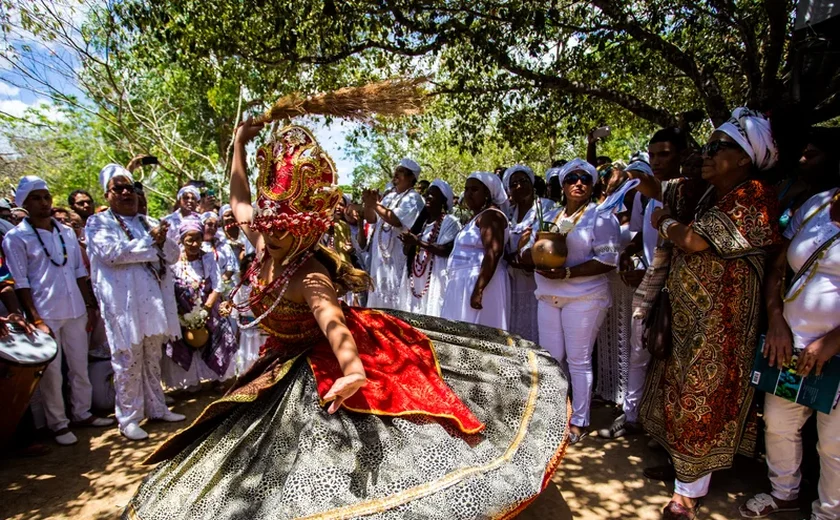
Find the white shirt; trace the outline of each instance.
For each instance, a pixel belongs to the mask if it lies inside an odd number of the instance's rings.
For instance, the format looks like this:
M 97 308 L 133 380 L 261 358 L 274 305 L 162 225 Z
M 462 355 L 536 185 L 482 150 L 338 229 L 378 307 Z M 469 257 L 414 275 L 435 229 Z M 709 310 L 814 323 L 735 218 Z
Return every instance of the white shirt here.
M 52 231 L 36 230 L 25 220 L 5 235 L 3 246 L 10 271 L 18 289 L 30 289 L 34 306 L 41 318 L 47 320 L 61 320 L 78 318 L 86 314 L 86 306 L 76 279 L 86 277 L 88 273 L 85 267 L 76 235 L 72 229 L 55 221 L 55 226 Z M 50 259 L 59 264 L 65 262 L 61 242 L 62 236 L 66 247 L 67 261 L 63 266 L 55 266 Z M 38 240 L 39 235 L 44 246 Z
M 566 242 L 568 254 L 565 264 L 566 267 L 573 267 L 594 259 L 608 266 L 617 266 L 620 252 L 620 227 L 617 219 L 611 211 L 598 212 L 596 204 L 591 204 L 585 209 L 581 218 L 567 236 Z M 535 276 L 537 287 L 535 294 L 538 299 L 542 297 L 584 298 L 605 298 L 609 300 L 609 280 L 605 274 L 553 280 L 537 274 Z M 553 222 L 564 208 L 556 208 L 547 213 L 544 222 Z M 534 232 L 526 249 L 532 248 L 537 239 Z
M 231 247 L 226 242 L 216 241 L 215 248 L 215 253 L 212 245 L 208 242 L 203 242 L 201 248 L 202 252 L 211 254 L 218 265 L 219 270 L 222 275 L 227 272 L 239 273 L 239 261 Z
M 173 271 L 176 277 L 182 280 L 196 280 L 203 281 L 209 279 L 210 287 L 212 291 L 222 293 L 223 289 L 219 267 L 215 260 L 214 256 L 211 251 L 210 253 L 203 253 L 200 258 L 187 262 L 180 260 L 173 265 Z
M 157 226 L 158 222 L 154 219 L 140 215 L 122 218 L 134 237 L 131 241 L 110 211 L 94 214 L 88 219 L 85 231 L 91 265 L 92 282 L 102 313 L 109 343 L 113 351 L 125 350 L 142 342 L 144 338 L 161 335 L 173 340 L 181 337 L 174 291 L 173 278 L 170 268 L 166 268 L 162 279 L 159 283 L 150 270 L 148 264 L 158 268 L 160 257 L 169 266 L 177 261 L 180 253 L 177 243 L 167 236 L 161 251 L 156 246 L 140 220 L 145 217 L 150 229 Z
M 644 257 L 646 262 L 646 266 L 652 265 L 654 254 L 660 238 L 658 232 L 651 223 L 651 216 L 656 209 L 663 207 L 662 202 L 652 198 L 648 200 L 643 210 L 637 211 L 637 207 L 641 208 L 641 194 L 637 193 L 631 218 L 630 227 L 631 232 L 642 233 L 642 240 Z
M 840 325 L 840 238 L 825 251 L 824 256 L 813 265 L 809 271 L 816 270 L 809 281 L 809 273 L 805 273 L 789 290 L 787 296 L 791 297 L 800 287 L 804 287 L 798 297 L 784 304 L 784 316 L 793 333 L 795 349 L 804 349 L 813 341 L 823 336 Z M 815 211 L 830 200 L 839 189 L 834 189 L 813 196 L 794 214 L 784 234 L 785 238 L 792 239 L 787 254 L 787 260 L 794 272 L 797 272 L 820 246 L 840 231 L 840 227 L 830 219 L 830 206 L 823 207 L 817 214 Z M 811 214 L 815 215 L 803 227 L 803 223 Z
M 177 243 L 180 237 L 179 232 L 179 228 L 182 222 L 185 217 L 181 213 L 180 208 L 174 212 L 166 216 L 161 220 L 168 222 L 170 226 L 168 233 L 166 234 L 171 238 Z M 195 213 L 192 213 L 192 216 L 199 218 L 199 214 Z

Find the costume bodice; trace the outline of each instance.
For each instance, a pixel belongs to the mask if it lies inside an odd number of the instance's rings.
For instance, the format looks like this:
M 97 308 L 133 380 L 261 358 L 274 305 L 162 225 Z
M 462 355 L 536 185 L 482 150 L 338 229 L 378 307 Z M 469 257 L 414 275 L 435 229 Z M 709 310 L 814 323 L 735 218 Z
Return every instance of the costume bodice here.
M 284 298 L 258 325 L 272 337 L 281 340 L 286 346 L 307 347 L 324 337 L 310 308 L 306 303 L 296 303 Z M 255 316 L 260 316 L 270 308 L 275 301 L 276 295 L 268 293 L 259 303 L 254 305 L 253 311 Z

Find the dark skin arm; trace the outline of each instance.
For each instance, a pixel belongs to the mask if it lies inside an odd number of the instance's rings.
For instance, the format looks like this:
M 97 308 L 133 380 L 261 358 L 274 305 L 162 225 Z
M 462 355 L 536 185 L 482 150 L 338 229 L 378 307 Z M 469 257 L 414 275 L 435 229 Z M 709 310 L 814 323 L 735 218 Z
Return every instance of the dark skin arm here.
M 9 314 L 4 318 L 0 318 L 0 338 L 9 333 L 6 324 L 9 323 L 21 328 L 27 333 L 33 332 L 33 328 L 24 318 L 15 293 L 14 284 L 7 283 L 0 286 L 0 300 L 6 308 Z
M 398 238 L 403 241 L 403 244 L 407 247 L 415 246 L 426 250 L 430 252 L 435 256 L 448 257 L 451 253 L 454 247 L 454 241 L 444 244 L 434 244 L 420 240 L 417 236 L 412 234 L 408 231 L 404 231 Z
M 579 265 L 569 268 L 570 274 L 569 278 L 574 278 L 584 276 L 593 276 L 607 273 L 615 270 L 615 266 L 611 266 L 600 262 L 597 260 L 593 259 Z M 566 279 L 566 267 L 552 270 L 536 270 L 537 273 L 549 279 Z
M 793 342 L 792 333 L 783 315 L 783 305 L 782 292 L 787 263 L 786 256 L 790 241 L 785 241 L 784 245 L 772 254 L 767 260 L 767 275 L 765 280 L 764 289 L 768 321 L 768 329 L 763 349 L 763 354 L 770 366 L 780 367 L 791 360 L 793 348 Z
M 505 217 L 498 211 L 487 211 L 482 215 L 477 223 L 480 229 L 481 237 L 485 253 L 482 261 L 478 278 L 470 299 L 471 308 L 478 310 L 482 309 L 482 299 L 484 290 L 492 278 L 503 255 L 504 249 L 504 234 L 507 224 Z
M 688 253 L 704 251 L 709 248 L 710 244 L 690 227 L 680 223 L 668 227 L 667 236 L 677 247 Z M 667 207 L 655 209 L 651 217 L 651 224 L 658 230 L 658 225 L 662 220 L 670 215 L 669 211 Z
M 809 375 L 813 370 L 817 376 L 821 375 L 823 367 L 834 356 L 840 353 L 840 327 L 837 327 L 824 336 L 816 340 L 807 346 L 799 357 L 797 365 L 797 373 L 803 376 Z
M 593 137 L 592 132 L 587 135 L 587 144 L 586 161 L 593 166 L 597 168 L 597 143 L 598 139 Z
M 87 309 L 88 319 L 86 331 L 90 332 L 94 329 L 98 316 L 99 311 L 92 293 L 90 289 L 90 285 L 87 277 L 77 278 L 77 284 L 80 290 Z
M 30 322 L 39 330 L 47 334 L 52 335 L 52 332 L 49 328 L 43 321 L 35 308 L 32 298 L 32 294 L 30 288 L 18 288 L 15 292 L 20 303 Z
M 366 190 L 363 194 L 363 199 L 365 206 L 365 218 L 370 223 L 375 223 L 377 218 L 381 218 L 386 223 L 396 228 L 401 228 L 402 224 L 394 212 L 378 202 L 378 192 L 374 190 Z

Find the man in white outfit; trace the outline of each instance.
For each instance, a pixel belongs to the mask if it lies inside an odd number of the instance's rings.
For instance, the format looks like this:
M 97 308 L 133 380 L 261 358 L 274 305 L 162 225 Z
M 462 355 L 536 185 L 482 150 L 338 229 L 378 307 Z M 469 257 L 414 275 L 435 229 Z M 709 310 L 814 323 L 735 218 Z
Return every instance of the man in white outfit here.
M 106 326 L 106 333 L 111 350 L 116 394 L 116 415 L 122 435 L 132 440 L 143 440 L 149 436 L 138 424 L 145 418 L 173 422 L 185 420 L 185 416 L 171 412 L 166 406 L 161 383 L 160 361 L 163 343 L 181 337 L 172 276 L 169 266 L 178 260 L 180 252 L 178 245 L 167 236 L 168 226 L 138 213 L 138 200 L 131 174 L 119 165 L 109 164 L 100 171 L 100 178 L 110 209 L 90 217 L 85 228 L 91 265 L 92 280 Z
M 91 414 L 92 389 L 88 373 L 89 332 L 98 319 L 98 313 L 87 283 L 87 272 L 83 261 L 79 244 L 74 231 L 51 218 L 52 198 L 46 182 L 35 176 L 26 176 L 20 180 L 16 193 L 16 199 L 30 215 L 5 235 L 3 246 L 10 271 L 16 283 L 17 295 L 32 323 L 41 331 L 54 336 L 59 347 L 57 357 L 46 367 L 39 386 L 43 399 L 47 426 L 51 429 L 58 445 L 73 445 L 78 439 L 69 429 L 70 422 L 66 416 L 62 385 L 62 358 L 67 363 L 71 397 L 71 409 L 74 425 L 103 427 L 114 424 L 113 419 L 96 417 Z
M 613 439 L 627 435 L 643 433 L 643 429 L 638 420 L 639 407 L 642 400 L 647 370 L 651 357 L 643 342 L 644 320 L 635 316 L 631 321 L 629 369 L 627 388 L 623 405 L 623 414 L 616 419 L 610 428 L 598 430 L 599 437 Z M 681 159 L 687 145 L 684 133 L 677 128 L 665 128 L 656 132 L 650 140 L 649 147 L 650 166 L 642 162 L 632 163 L 628 168 L 653 177 L 662 182 L 681 177 Z M 662 207 L 662 203 L 654 199 L 646 200 L 636 198 L 644 203 L 644 211 L 634 211 L 629 230 L 637 234 L 622 254 L 620 264 L 622 272 L 627 272 L 632 255 L 641 253 L 646 268 L 650 267 L 660 240 L 658 232 L 651 224 L 651 216 L 656 209 Z M 634 276 L 625 274 L 627 282 Z M 637 275 L 636 280 L 641 281 L 641 277 Z
M 403 231 L 411 229 L 425 205 L 424 199 L 414 188 L 422 168 L 414 161 L 406 158 L 401 160 L 393 175 L 393 189 L 380 200 L 378 190 L 365 190 L 363 194 L 364 214 L 367 221 L 375 226 L 370 247 L 371 255 L 371 276 L 374 282 L 374 288 L 369 295 L 367 305 L 371 307 L 398 309 L 400 290 L 407 264 L 407 259 L 399 236 Z

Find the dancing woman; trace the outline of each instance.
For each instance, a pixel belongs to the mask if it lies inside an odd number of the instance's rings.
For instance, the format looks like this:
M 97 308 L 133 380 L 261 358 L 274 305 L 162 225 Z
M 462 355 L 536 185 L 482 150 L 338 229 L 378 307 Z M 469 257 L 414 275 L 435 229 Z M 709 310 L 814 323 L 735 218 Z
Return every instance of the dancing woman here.
M 259 171 L 257 208 L 253 209 L 246 174 L 245 146 L 263 127 L 250 121 L 240 127 L 235 138 L 230 197 L 234 214 L 257 249 L 257 258 L 247 272 L 253 290 L 249 302 L 260 327 L 270 335 L 256 364 L 225 397 L 209 405 L 192 426 L 171 438 L 148 461 L 165 461 L 151 473 L 125 511 L 124 518 L 190 520 L 317 518 L 500 518 L 514 516 L 547 485 L 565 450 L 567 417 L 566 382 L 558 365 L 545 353 L 529 344 L 519 346 L 510 335 L 490 329 L 395 311 L 385 312 L 339 305 L 336 294 L 351 289 L 363 290 L 369 282 L 367 275 L 339 261 L 334 254 L 318 245 L 339 199 L 334 165 L 307 130 L 294 125 L 275 133 L 258 152 Z

